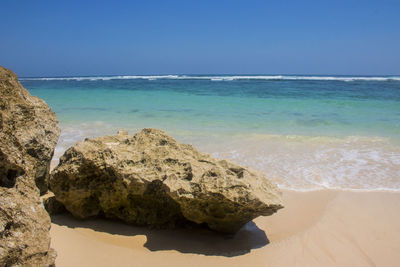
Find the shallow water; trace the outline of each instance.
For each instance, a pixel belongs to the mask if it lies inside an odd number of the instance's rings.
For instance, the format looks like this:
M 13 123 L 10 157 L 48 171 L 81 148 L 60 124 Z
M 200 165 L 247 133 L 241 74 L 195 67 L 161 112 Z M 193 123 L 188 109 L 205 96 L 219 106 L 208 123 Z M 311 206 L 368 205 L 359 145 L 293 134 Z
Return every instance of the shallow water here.
M 400 190 L 400 77 L 283 76 L 132 76 L 41 78 L 21 78 L 21 82 L 33 94 L 45 100 L 57 114 L 63 130 L 55 155 L 57 159 L 69 146 L 86 137 L 115 133 L 121 127 L 132 133 L 146 127 L 161 128 L 180 141 L 193 144 L 201 150 L 222 158 L 228 158 L 238 163 L 248 165 L 274 179 L 281 187 L 299 190 L 330 188 L 373 190 Z

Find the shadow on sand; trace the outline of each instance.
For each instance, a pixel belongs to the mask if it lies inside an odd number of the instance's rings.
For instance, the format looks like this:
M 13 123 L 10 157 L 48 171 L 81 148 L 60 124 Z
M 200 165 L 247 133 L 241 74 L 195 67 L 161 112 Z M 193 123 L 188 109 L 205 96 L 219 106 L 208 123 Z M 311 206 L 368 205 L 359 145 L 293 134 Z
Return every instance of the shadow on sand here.
M 80 220 L 73 218 L 70 214 L 52 215 L 52 222 L 60 226 L 65 226 L 71 228 L 91 229 L 97 232 L 107 233 L 113 235 L 129 236 L 146 235 L 147 241 L 143 246 L 152 251 L 175 250 L 184 253 L 192 253 L 196 254 L 231 257 L 247 254 L 253 249 L 260 248 L 268 244 L 269 241 L 264 231 L 258 228 L 254 222 L 249 222 L 238 232 L 233 236 L 229 236 L 217 233 L 204 228 L 163 230 L 153 229 L 128 225 L 118 221 L 113 221 L 101 219 Z

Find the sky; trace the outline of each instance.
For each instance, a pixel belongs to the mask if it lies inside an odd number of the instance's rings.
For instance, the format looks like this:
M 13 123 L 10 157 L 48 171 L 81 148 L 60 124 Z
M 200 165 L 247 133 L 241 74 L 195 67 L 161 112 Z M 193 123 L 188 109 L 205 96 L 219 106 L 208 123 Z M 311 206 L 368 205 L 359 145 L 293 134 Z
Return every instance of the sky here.
M 2 0 L 0 6 L 0 64 L 15 71 L 21 77 L 41 76 L 108 75 L 159 74 L 328 74 L 351 75 L 400 75 L 400 1 L 376 1 L 332 0 L 288 1 L 284 0 L 268 1 L 227 1 L 209 0 L 195 1 L 154 0 L 140 1 L 88 1 Z

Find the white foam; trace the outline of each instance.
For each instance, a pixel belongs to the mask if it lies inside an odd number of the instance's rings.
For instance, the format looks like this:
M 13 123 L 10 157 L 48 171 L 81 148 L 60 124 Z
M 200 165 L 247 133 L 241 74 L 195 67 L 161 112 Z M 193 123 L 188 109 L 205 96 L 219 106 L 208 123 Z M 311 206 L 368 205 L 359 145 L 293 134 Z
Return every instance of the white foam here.
M 240 164 L 249 166 L 264 173 L 282 188 L 299 191 L 331 189 L 362 191 L 400 191 L 400 147 L 392 144 L 389 139 L 379 138 L 353 137 L 342 138 L 292 136 L 288 138 L 284 136 L 267 136 L 263 138 L 240 138 L 241 142 L 227 143 L 215 148 L 213 155 L 219 158 L 228 158 Z
M 400 81 L 400 77 L 396 76 L 389 77 L 383 76 L 377 76 L 373 77 L 367 76 L 356 76 L 352 77 L 338 76 L 306 76 L 284 75 L 235 75 L 213 76 L 202 76 L 180 75 L 121 75 L 119 76 L 98 76 L 76 77 L 54 77 L 20 78 L 20 80 L 60 81 L 91 81 L 104 80 L 102 81 L 110 80 L 135 79 L 154 80 L 161 79 L 184 80 L 200 80 L 223 81 L 246 80 L 293 80 L 338 81 L 350 82 L 357 81 Z

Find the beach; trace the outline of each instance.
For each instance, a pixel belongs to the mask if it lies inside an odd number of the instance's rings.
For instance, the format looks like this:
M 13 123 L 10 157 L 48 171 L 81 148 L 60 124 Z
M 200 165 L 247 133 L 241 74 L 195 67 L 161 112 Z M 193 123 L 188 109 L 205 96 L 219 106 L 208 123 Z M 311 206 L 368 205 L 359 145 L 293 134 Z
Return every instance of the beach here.
M 216 235 L 205 230 L 180 229 L 176 230 L 151 230 L 100 219 L 83 221 L 77 220 L 67 215 L 57 215 L 52 218 L 51 241 L 58 254 L 56 262 L 57 266 L 264 266 L 398 266 L 400 245 L 400 194 L 389 192 L 358 192 L 326 190 L 307 192 L 286 191 L 284 193 L 285 208 L 273 216 L 257 218 L 232 238 Z
M 43 267 L 198 267 L 218 267 L 367 266 L 400 267 L 400 1 L 68 1 L 3 1 L 0 9 L 2 30 L 0 51 L 0 267 L 38 266 Z
M 220 159 L 226 159 L 261 172 L 283 190 L 284 207 L 272 216 L 255 218 L 234 236 L 224 236 L 207 230 L 191 229 L 158 230 L 128 225 L 121 222 L 100 219 L 78 220 L 67 214 L 52 215 L 51 244 L 58 254 L 56 266 L 398 266 L 400 246 L 400 187 L 399 80 L 392 77 L 344 77 L 194 76 L 124 76 L 119 77 L 21 78 L 22 82 L 32 93 L 44 99 L 57 113 L 62 131 L 51 165 L 55 167 L 65 150 L 88 137 L 112 135 L 122 128 L 132 135 L 147 127 L 162 129 L 180 142 L 193 145 L 201 151 Z

